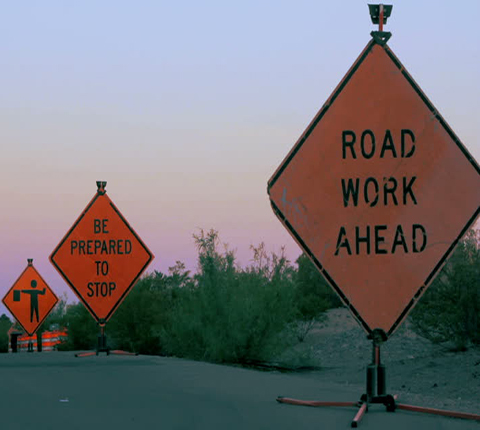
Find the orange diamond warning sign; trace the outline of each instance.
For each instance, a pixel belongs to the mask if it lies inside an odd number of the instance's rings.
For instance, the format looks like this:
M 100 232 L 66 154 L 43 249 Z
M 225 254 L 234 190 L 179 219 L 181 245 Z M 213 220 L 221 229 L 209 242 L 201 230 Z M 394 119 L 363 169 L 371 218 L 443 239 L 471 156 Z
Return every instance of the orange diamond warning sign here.
M 312 260 L 367 332 L 380 329 L 389 335 L 395 330 L 431 282 L 466 231 L 480 214 L 480 170 L 477 163 L 387 45 L 376 39 L 372 39 L 269 181 L 268 192 L 275 213 L 303 250 Z
M 38 272 L 33 265 L 33 259 L 28 259 L 28 265 L 7 293 L 3 299 L 3 303 L 29 336 L 33 336 L 59 300 Z
M 106 194 L 105 188 L 106 182 L 98 182 L 98 191 L 77 220 L 50 256 L 50 261 L 99 323 L 105 323 L 110 318 L 154 257 L 153 255 Z

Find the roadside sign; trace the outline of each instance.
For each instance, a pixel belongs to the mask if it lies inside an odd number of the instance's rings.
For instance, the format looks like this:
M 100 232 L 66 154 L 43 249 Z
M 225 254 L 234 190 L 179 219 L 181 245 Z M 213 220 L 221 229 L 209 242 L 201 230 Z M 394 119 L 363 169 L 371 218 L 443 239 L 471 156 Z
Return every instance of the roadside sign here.
M 52 310 L 58 301 L 57 297 L 35 268 L 32 259 L 28 259 L 28 265 L 7 293 L 3 299 L 3 303 L 29 336 L 33 336 L 43 322 Z
M 479 214 L 480 192 L 480 170 L 477 163 L 387 45 L 374 36 L 268 182 L 268 192 L 274 212 L 302 249 L 312 260 L 367 332 L 381 328 L 388 336 L 393 333 L 429 285 L 466 231 L 472 226 Z
M 107 195 L 105 189 L 106 182 L 97 182 L 98 189 L 96 194 L 50 256 L 50 261 L 97 321 L 101 324 L 106 323 L 130 291 L 140 276 L 154 257 L 150 251 Z

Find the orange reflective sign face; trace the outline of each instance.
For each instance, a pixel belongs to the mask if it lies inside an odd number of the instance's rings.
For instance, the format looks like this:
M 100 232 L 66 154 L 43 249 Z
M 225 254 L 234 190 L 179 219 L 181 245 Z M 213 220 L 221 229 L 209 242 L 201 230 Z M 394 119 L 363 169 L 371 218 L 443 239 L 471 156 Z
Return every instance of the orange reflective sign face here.
M 480 170 L 478 165 L 389 48 L 372 40 L 269 181 L 269 194 L 274 211 L 304 251 L 312 260 L 367 332 L 381 328 L 389 336 L 400 323 L 430 283 L 461 238 L 478 216 L 480 199 Z
M 43 322 L 58 301 L 59 300 L 37 271 L 32 264 L 29 264 L 2 300 L 4 304 L 29 336 L 32 336 Z
M 50 256 L 50 260 L 55 267 L 98 322 L 104 323 L 108 320 L 129 292 L 153 258 L 152 254 L 110 199 L 105 193 L 97 193 L 78 219 Z

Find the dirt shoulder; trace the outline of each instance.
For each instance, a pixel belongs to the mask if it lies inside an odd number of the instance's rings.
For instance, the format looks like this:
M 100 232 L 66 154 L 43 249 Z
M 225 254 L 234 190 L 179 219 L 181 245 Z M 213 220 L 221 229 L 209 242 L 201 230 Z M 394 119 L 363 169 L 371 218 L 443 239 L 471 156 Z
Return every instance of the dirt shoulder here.
M 480 349 L 476 348 L 470 349 L 465 352 L 450 352 L 447 347 L 435 344 L 413 332 L 407 320 L 402 326 L 381 348 L 381 359 L 387 369 L 387 388 L 389 393 L 399 395 L 399 402 L 418 405 L 480 414 Z M 359 397 L 365 390 L 365 370 L 372 358 L 372 344 L 347 309 L 334 309 L 329 311 L 326 322 L 317 326 L 309 332 L 302 347 L 312 351 L 315 363 L 322 369 L 311 373 L 312 377 L 325 382 L 332 382 L 352 388 L 358 388 Z

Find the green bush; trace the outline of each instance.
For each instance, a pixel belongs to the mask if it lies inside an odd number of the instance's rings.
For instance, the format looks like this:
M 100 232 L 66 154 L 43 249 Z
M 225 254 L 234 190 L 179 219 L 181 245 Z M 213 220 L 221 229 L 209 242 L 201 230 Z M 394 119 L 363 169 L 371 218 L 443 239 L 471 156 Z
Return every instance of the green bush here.
M 37 333 L 41 333 L 45 331 L 52 330 L 57 328 L 59 329 L 66 328 L 67 323 L 66 319 L 67 303 L 67 296 L 65 292 L 59 299 L 55 306 L 41 325 L 37 331 Z
M 302 342 L 310 330 L 316 323 L 324 321 L 324 314 L 326 310 L 333 308 L 342 306 L 342 302 L 309 258 L 303 253 L 297 260 L 298 269 L 296 273 L 295 283 L 296 287 L 295 292 L 295 299 L 297 311 L 297 339 Z
M 168 322 L 162 330 L 161 339 L 167 353 L 172 355 L 216 362 L 245 363 L 260 360 L 266 360 L 283 348 L 281 335 L 293 319 L 295 312 L 293 304 L 293 269 L 283 255 L 267 255 L 263 245 L 254 249 L 254 263 L 243 271 L 236 266 L 234 253 L 226 248 L 223 252 L 219 251 L 220 242 L 216 231 L 211 231 L 194 236 L 198 250 L 198 260 L 199 272 L 194 278 L 194 283 L 178 292 L 177 298 L 173 303 Z
M 159 298 L 156 290 L 153 288 L 156 282 L 162 282 L 162 276 L 150 275 L 141 279 L 132 290 L 113 316 L 107 325 L 108 330 L 109 340 L 114 340 L 115 346 L 120 349 L 127 351 L 138 352 L 144 354 L 158 354 L 160 351 L 159 340 L 159 336 L 154 334 L 154 328 L 159 318 Z
M 114 315 L 108 324 L 108 329 L 115 343 L 116 347 L 128 351 L 132 351 L 144 354 L 165 354 L 160 338 L 160 333 L 163 327 L 168 323 L 175 301 L 180 293 L 182 288 L 186 288 L 192 281 L 183 263 L 177 262 L 175 266 L 169 268 L 169 276 L 157 271 L 141 278 Z
M 58 350 L 91 350 L 96 348 L 98 335 L 98 328 L 94 319 L 82 303 L 76 303 L 71 305 L 66 305 L 65 312 L 59 323 L 61 327 L 66 327 L 68 334 L 68 339 L 57 346 Z
M 435 279 L 411 314 L 414 329 L 423 336 L 435 342 L 452 342 L 455 350 L 465 350 L 469 344 L 480 345 L 480 231 L 470 230 L 465 237 L 459 244 L 439 275 Z
M 3 313 L 0 317 L 0 353 L 4 353 L 8 352 L 9 341 L 8 332 L 8 331 L 12 325 L 12 323 L 8 316 L 4 314 Z
M 304 255 L 297 260 L 298 271 L 286 259 L 283 248 L 279 254 L 267 253 L 264 244 L 251 248 L 253 252 L 252 263 L 245 268 L 241 268 L 236 264 L 234 252 L 222 246 L 216 230 L 201 231 L 194 238 L 198 253 L 198 273 L 193 276 L 185 269 L 185 265 L 179 261 L 166 274 L 156 271 L 141 278 L 109 321 L 106 330 L 110 347 L 146 354 L 170 355 L 214 362 L 235 363 L 248 363 L 271 360 L 279 356 L 298 339 L 303 339 L 306 325 L 320 320 L 323 312 L 330 307 L 338 305 L 339 301 L 316 269 Z M 98 331 L 95 322 L 80 303 L 58 310 L 52 320 L 68 328 L 69 340 L 60 348 L 77 349 L 94 348 Z

